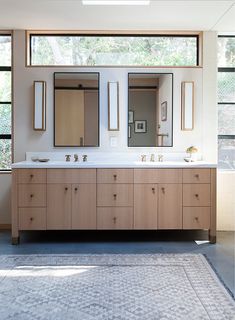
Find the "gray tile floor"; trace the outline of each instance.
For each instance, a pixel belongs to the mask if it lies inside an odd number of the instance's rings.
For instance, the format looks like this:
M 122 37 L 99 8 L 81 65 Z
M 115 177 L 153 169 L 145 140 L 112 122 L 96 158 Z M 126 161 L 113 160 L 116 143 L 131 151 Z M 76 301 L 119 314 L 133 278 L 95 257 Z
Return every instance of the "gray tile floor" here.
M 205 255 L 225 285 L 235 297 L 235 232 L 217 232 L 217 244 L 205 244 L 197 245 L 194 240 L 207 240 L 207 232 L 179 232 L 175 231 L 171 232 L 167 231 L 150 232 L 99 232 L 79 232 L 75 231 L 63 232 L 27 232 L 21 233 L 21 244 L 17 246 L 11 246 L 11 236 L 9 231 L 0 231 L 0 254 L 67 254 L 77 253 L 90 254 L 94 253 L 98 254 L 107 253 L 105 254 L 118 253 L 127 254 L 146 253 L 201 253 Z

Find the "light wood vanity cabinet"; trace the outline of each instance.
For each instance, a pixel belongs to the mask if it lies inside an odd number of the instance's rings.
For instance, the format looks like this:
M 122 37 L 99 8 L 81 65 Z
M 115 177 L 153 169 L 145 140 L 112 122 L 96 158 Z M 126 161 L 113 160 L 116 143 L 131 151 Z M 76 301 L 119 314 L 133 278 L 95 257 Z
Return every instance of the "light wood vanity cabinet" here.
M 200 168 L 168 168 L 153 168 L 149 169 L 143 168 L 115 169 L 79 169 L 13 169 L 12 198 L 12 242 L 17 244 L 20 230 L 59 230 L 68 229 L 129 230 L 194 229 L 208 229 L 211 243 L 216 241 L 216 169 Z

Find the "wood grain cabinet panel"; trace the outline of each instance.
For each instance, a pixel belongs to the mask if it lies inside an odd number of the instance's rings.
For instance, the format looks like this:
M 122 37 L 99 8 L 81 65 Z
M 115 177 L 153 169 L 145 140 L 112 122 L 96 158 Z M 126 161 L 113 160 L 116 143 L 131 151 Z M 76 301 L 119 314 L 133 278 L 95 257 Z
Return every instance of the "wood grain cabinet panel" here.
M 72 187 L 72 229 L 96 229 L 96 184 L 73 184 Z
M 111 168 L 113 169 L 97 169 L 97 183 L 113 183 L 111 184 L 120 183 L 133 183 L 134 177 L 134 170 L 132 169 L 115 169 Z
M 45 207 L 46 205 L 46 185 L 44 184 L 19 184 L 18 195 L 18 203 L 19 207 Z
M 107 206 L 109 207 L 116 206 L 121 206 L 126 207 L 133 206 L 133 185 L 131 184 L 98 184 L 97 187 L 97 204 L 99 207 L 103 207 Z
M 157 229 L 158 225 L 157 209 L 158 201 L 158 185 L 154 184 L 135 184 L 134 187 L 134 229 Z
M 183 169 L 183 183 L 210 183 L 210 169 L 205 169 L 194 168 L 190 169 Z
M 47 229 L 56 230 L 71 229 L 71 184 L 48 184 L 47 187 Z
M 183 206 L 193 207 L 194 206 L 210 206 L 211 202 L 210 193 L 210 184 L 184 184 L 183 187 Z
M 158 189 L 159 187 L 158 196 L 158 229 L 182 229 L 182 184 L 159 184 Z
M 19 213 L 18 211 L 19 217 L 19 230 L 46 230 L 46 208 L 19 208 Z
M 18 169 L 17 172 L 18 179 L 18 183 L 29 184 L 41 184 L 46 183 L 46 169 Z
M 183 210 L 183 229 L 209 229 L 210 227 L 210 207 L 184 207 Z
M 100 207 L 98 208 L 97 209 L 97 229 L 104 230 L 125 230 L 133 229 L 133 208 L 129 207 L 121 207 L 117 208 L 115 207 Z
M 78 184 L 85 183 L 96 183 L 96 169 L 47 169 L 47 183 L 69 183 L 73 184 L 80 183 Z
M 182 169 L 134 169 L 134 183 L 182 183 Z

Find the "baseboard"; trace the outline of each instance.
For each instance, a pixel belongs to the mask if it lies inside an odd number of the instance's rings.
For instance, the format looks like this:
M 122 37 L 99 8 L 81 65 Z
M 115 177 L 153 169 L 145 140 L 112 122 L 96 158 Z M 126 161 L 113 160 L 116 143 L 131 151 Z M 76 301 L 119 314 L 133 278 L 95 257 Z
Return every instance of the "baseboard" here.
M 0 224 L 0 230 L 11 230 L 11 224 Z

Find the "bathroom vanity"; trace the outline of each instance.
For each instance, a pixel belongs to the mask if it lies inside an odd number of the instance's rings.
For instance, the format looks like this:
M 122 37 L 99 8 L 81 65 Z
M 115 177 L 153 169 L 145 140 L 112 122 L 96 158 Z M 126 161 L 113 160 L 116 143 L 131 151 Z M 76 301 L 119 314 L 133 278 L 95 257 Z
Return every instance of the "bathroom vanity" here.
M 13 178 L 12 189 L 12 243 L 16 245 L 19 241 L 19 232 L 25 230 L 153 230 L 174 229 L 181 230 L 208 229 L 211 244 L 216 242 L 216 166 L 211 164 L 187 164 L 183 162 L 176 164 L 166 164 L 162 165 L 155 163 L 149 166 L 143 163 L 115 164 L 98 164 L 92 163 L 68 164 L 60 162 L 50 162 L 42 164 L 26 161 L 13 165 L 12 174 Z

